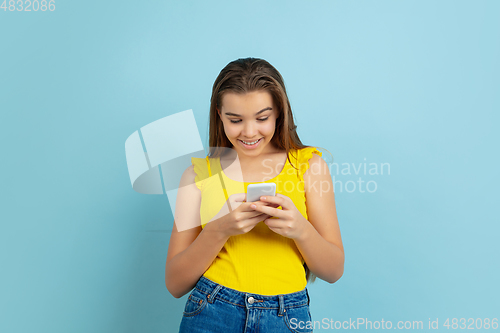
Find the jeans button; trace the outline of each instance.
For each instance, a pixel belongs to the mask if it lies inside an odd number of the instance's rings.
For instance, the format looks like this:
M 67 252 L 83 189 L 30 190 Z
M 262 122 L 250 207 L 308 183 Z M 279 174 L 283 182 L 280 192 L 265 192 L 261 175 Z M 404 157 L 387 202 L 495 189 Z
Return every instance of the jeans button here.
M 254 298 L 253 297 L 249 297 L 248 299 L 248 303 L 251 304 L 255 303 L 254 302 Z

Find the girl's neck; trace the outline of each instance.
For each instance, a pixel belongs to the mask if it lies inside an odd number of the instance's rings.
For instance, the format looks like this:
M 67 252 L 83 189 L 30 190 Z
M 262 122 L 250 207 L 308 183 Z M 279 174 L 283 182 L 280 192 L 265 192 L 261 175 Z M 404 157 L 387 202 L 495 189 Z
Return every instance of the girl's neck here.
M 287 160 L 286 151 L 284 150 L 267 151 L 255 156 L 238 156 L 238 160 L 236 160 L 237 154 L 236 150 L 232 149 L 228 149 L 226 153 L 220 159 L 220 165 L 225 175 L 231 179 L 241 182 L 261 182 L 279 175 L 284 168 Z M 270 167 L 273 171 L 270 176 L 269 171 Z
M 241 154 L 237 154 L 237 151 L 232 147 L 228 153 L 226 157 L 233 160 L 235 159 L 237 155 L 239 160 L 241 164 L 245 165 L 260 164 L 263 160 L 286 152 L 285 150 L 281 150 L 273 146 L 269 146 L 267 150 L 264 151 L 258 155 L 252 156 L 248 156 Z

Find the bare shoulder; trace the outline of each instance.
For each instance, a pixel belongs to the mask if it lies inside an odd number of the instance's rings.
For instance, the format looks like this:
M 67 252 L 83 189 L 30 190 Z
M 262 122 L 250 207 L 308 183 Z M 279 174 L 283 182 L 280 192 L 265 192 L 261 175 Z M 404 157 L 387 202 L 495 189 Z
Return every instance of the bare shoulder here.
M 184 187 L 188 185 L 193 184 L 195 183 L 196 173 L 194 169 L 194 166 L 191 164 L 186 168 L 181 177 L 180 183 L 180 187 Z
M 309 160 L 309 167 L 305 174 L 304 173 L 304 177 L 314 175 L 319 176 L 330 176 L 330 174 L 327 163 L 325 161 L 321 156 L 315 153 L 313 153 L 311 158 Z

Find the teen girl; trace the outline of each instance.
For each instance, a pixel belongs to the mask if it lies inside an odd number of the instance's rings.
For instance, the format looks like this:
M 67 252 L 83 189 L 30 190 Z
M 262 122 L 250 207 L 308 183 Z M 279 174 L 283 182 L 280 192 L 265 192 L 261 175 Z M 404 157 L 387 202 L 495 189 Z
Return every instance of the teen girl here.
M 231 62 L 221 71 L 214 84 L 211 98 L 209 139 L 210 151 L 206 159 L 192 157 L 192 165 L 183 174 L 177 196 L 175 221 L 169 244 L 166 268 L 166 287 L 174 297 L 179 298 L 190 292 L 180 326 L 180 332 L 261 332 L 312 332 L 309 295 L 306 286 L 308 281 L 313 282 L 316 276 L 330 283 L 337 281 L 343 274 L 344 252 L 336 212 L 332 180 L 327 165 L 317 148 L 303 145 L 298 137 L 284 83 L 280 73 L 264 59 L 246 58 Z M 255 202 L 245 202 L 248 183 L 277 183 L 276 196 L 266 196 Z M 240 164 L 239 169 L 242 179 L 238 179 L 236 169 L 231 167 L 236 155 Z

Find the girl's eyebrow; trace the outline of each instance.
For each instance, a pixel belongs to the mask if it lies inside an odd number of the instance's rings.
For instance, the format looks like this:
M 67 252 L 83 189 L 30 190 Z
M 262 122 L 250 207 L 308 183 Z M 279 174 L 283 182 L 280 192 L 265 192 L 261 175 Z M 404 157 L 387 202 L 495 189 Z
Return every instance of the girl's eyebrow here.
M 266 107 L 268 108 L 265 108 L 257 112 L 255 115 L 256 116 L 263 112 L 268 110 L 272 110 L 272 108 L 270 107 Z M 236 116 L 241 117 L 241 115 L 233 113 L 228 112 L 224 113 L 229 116 Z

